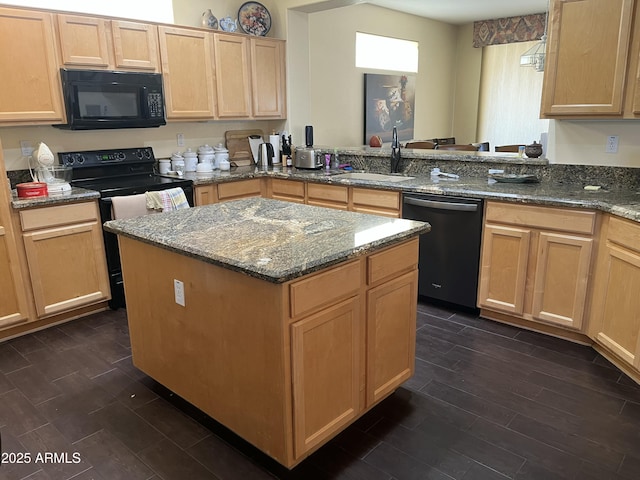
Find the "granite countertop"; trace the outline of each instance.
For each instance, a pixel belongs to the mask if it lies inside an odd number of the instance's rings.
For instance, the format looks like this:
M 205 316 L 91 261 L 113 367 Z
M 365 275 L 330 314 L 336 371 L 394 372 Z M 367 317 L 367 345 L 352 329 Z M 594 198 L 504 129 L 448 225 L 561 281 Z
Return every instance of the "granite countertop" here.
M 104 224 L 105 230 L 141 241 L 274 283 L 282 283 L 392 244 L 431 230 L 428 223 L 342 211 L 276 200 L 254 197 L 239 200 L 129 219 L 109 221 Z
M 547 182 L 519 184 L 511 183 L 499 183 L 487 177 L 463 176 L 456 180 L 447 178 L 434 178 L 427 174 L 397 175 L 384 174 L 385 178 L 378 180 L 349 179 L 343 175 L 341 171 L 309 170 L 300 170 L 293 168 L 260 169 L 253 167 L 239 167 L 227 172 L 216 171 L 207 174 L 193 173 L 186 173 L 184 178 L 193 180 L 195 186 L 267 176 L 279 178 L 340 185 L 349 185 L 417 193 L 424 193 L 478 198 L 562 207 L 594 209 L 611 213 L 621 217 L 640 222 L 640 187 L 636 190 L 622 189 L 602 189 L 598 191 L 585 191 L 582 185 Z
M 71 191 L 65 193 L 55 194 L 51 194 L 47 196 L 39 197 L 19 198 L 15 190 L 12 191 L 12 198 L 11 205 L 15 210 L 37 207 L 44 207 L 67 203 L 72 203 L 76 202 L 96 199 L 100 197 L 100 195 L 97 191 L 84 189 L 85 188 L 72 187 Z

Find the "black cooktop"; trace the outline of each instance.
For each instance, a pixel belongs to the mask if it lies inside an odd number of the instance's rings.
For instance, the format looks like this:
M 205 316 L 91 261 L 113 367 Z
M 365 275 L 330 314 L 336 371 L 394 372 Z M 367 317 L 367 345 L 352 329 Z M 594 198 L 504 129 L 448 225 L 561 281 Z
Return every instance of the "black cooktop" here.
M 58 156 L 61 164 L 72 167 L 72 185 L 78 187 L 99 191 L 102 197 L 130 195 L 176 187 L 188 188 L 192 186 L 192 181 L 183 179 L 162 177 L 155 173 L 155 157 L 151 147 L 101 150 L 74 152 L 60 152 Z

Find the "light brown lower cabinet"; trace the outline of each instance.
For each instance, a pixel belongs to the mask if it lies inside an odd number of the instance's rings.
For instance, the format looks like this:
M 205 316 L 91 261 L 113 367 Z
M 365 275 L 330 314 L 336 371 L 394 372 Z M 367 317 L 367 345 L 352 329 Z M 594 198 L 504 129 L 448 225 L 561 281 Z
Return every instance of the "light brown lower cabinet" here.
M 41 318 L 110 299 L 110 293 L 99 213 L 96 202 L 81 203 L 24 210 L 19 212 L 22 235 L 35 302 L 37 316 Z
M 482 246 L 478 304 L 490 316 L 491 310 L 521 318 L 582 331 L 591 272 L 594 237 L 596 230 L 596 212 L 549 207 L 530 206 L 487 201 Z
M 591 320 L 590 334 L 594 340 L 608 349 L 627 365 L 640 373 L 640 224 L 627 220 L 607 215 L 604 220 L 597 266 Z
M 121 236 L 121 253 L 134 365 L 287 467 L 297 464 L 390 393 L 414 373 L 417 285 L 418 240 L 414 239 L 281 284 L 271 283 Z M 174 278 L 184 282 L 185 307 L 174 302 L 173 286 Z
M 307 204 L 316 206 L 339 209 L 343 210 L 347 210 L 349 206 L 348 201 L 348 187 L 340 185 L 331 185 L 325 184 L 307 183 Z

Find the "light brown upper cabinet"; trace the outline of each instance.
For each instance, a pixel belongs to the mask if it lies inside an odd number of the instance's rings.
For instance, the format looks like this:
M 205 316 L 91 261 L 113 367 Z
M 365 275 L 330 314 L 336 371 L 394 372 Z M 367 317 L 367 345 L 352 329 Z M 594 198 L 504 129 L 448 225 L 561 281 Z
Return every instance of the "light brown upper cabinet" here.
M 52 14 L 28 10 L 0 8 L 0 72 L 4 72 L 0 77 L 0 125 L 49 124 L 62 122 L 64 117 L 61 99 L 61 91 Z
M 541 118 L 600 118 L 630 116 L 624 111 L 625 99 L 635 92 L 637 60 L 630 62 L 636 65 L 632 75 L 628 75 L 627 66 L 631 52 L 637 57 L 639 37 L 632 32 L 635 0 L 552 0 L 549 21 L 549 34 L 542 97 Z
M 85 16 L 57 14 L 57 22 L 60 50 L 60 61 L 64 66 L 79 68 L 85 67 L 100 69 L 137 70 L 159 72 L 158 34 L 156 26 L 143 23 L 113 20 Z
M 250 38 L 251 63 L 252 97 L 253 116 L 263 118 L 286 118 L 285 57 L 285 41 L 261 38 Z
M 216 83 L 218 103 L 218 118 L 272 118 L 277 119 L 286 118 L 285 58 L 283 41 L 263 38 L 250 38 L 246 36 L 215 33 L 216 75 Z
M 215 95 L 214 91 L 213 42 L 211 33 L 198 30 L 160 26 L 158 30 L 165 95 L 165 108 L 167 120 L 206 120 L 215 118 Z
M 249 40 L 246 36 L 214 33 L 217 96 L 218 102 L 218 118 L 245 118 L 251 116 L 251 101 L 249 53 Z

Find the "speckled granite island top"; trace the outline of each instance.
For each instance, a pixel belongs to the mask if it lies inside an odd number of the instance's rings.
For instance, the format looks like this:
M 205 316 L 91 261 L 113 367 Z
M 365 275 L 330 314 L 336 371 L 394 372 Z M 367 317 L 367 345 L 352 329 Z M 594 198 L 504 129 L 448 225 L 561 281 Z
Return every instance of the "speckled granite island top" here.
M 337 210 L 256 197 L 159 214 L 106 222 L 104 227 L 107 231 L 135 239 L 275 283 L 282 283 L 406 239 L 431 230 L 428 223 Z

